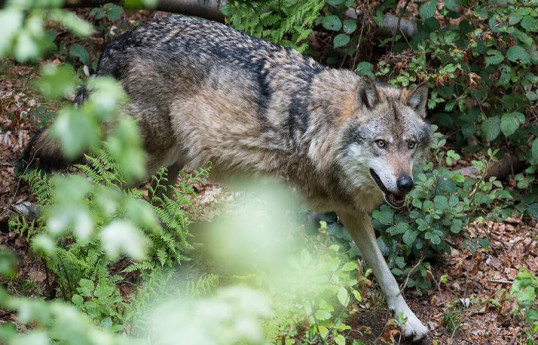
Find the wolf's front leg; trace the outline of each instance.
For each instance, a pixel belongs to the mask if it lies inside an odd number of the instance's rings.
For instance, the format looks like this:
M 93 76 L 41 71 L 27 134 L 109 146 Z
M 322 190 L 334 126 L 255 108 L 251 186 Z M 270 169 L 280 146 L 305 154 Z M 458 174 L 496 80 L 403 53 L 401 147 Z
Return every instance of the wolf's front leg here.
M 377 244 L 374 231 L 371 224 L 369 215 L 365 213 L 341 212 L 337 214 L 341 217 L 345 227 L 361 251 L 366 262 L 370 266 L 386 297 L 389 309 L 395 316 L 399 315 L 403 315 L 405 321 L 401 326 L 404 332 L 405 337 L 422 344 L 427 344 L 431 342 L 428 330 L 409 308 L 402 295 L 395 279 L 388 267 Z

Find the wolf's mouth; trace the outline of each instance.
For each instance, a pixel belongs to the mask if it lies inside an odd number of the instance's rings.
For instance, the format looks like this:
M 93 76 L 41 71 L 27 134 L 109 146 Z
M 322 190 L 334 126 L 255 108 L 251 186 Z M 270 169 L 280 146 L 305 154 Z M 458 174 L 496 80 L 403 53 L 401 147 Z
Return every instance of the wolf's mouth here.
M 380 178 L 378 174 L 372 169 L 370 169 L 370 174 L 372 178 L 377 185 L 381 190 L 383 192 L 384 198 L 391 206 L 395 208 L 399 208 L 402 207 L 405 201 L 405 194 L 396 194 L 391 192 L 385 187 Z

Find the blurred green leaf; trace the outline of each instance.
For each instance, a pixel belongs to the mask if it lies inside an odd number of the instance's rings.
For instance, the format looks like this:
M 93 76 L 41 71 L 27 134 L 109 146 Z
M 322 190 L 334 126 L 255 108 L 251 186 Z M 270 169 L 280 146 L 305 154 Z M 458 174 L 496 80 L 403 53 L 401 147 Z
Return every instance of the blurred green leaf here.
M 41 76 L 35 83 L 38 88 L 43 95 L 49 98 L 66 97 L 73 93 L 75 89 L 78 80 L 71 65 L 63 65 L 59 67 L 50 64 L 46 64 L 41 69 Z
M 74 58 L 78 58 L 84 65 L 90 65 L 90 56 L 88 52 L 85 47 L 79 44 L 72 44 L 69 51 L 70 56 Z
M 53 20 L 57 21 L 65 27 L 76 35 L 83 37 L 88 36 L 92 34 L 94 30 L 92 25 L 88 22 L 78 17 L 75 13 L 66 11 L 59 9 L 49 10 L 49 17 Z
M 315 318 L 319 321 L 322 321 L 330 319 L 332 315 L 331 314 L 329 311 L 323 309 L 319 309 L 315 314 Z
M 514 113 L 504 114 L 501 118 L 501 125 L 500 125 L 502 133 L 507 137 L 515 133 L 519 126 L 525 122 L 525 118 L 524 114 L 517 112 L 512 112 Z
M 2 23 L 2 33 L 0 36 L 0 59 L 6 56 L 10 50 L 14 39 L 23 26 L 23 22 L 24 16 L 22 11 L 11 7 L 10 7 L 0 10 L 0 23 Z
M 406 245 L 407 244 L 408 246 L 412 246 L 418 235 L 418 232 L 413 230 L 414 229 L 408 229 L 404 234 L 402 238 L 402 239 Z
M 484 135 L 487 141 L 492 141 L 497 138 L 500 132 L 500 120 L 499 116 L 494 116 L 485 120 L 482 124 L 481 128 Z
M 68 159 L 72 160 L 78 157 L 89 148 L 99 142 L 100 134 L 100 129 L 96 122 L 82 111 L 71 107 L 61 109 L 55 122 L 52 127 L 52 133 L 55 138 L 60 141 L 65 155 Z
M 123 13 L 123 8 L 115 4 L 111 3 L 106 3 L 103 7 L 105 11 L 106 15 L 109 20 L 114 21 L 119 19 Z
M 340 19 L 340 18 L 335 15 L 331 15 L 323 17 L 321 22 L 324 28 L 331 31 L 339 31 L 342 27 L 342 23 Z
M 335 36 L 334 39 L 333 43 L 335 48 L 337 48 L 342 47 L 348 44 L 350 40 L 350 36 L 342 33 Z
M 115 220 L 101 230 L 101 242 L 104 249 L 108 256 L 112 258 L 117 258 L 120 254 L 124 254 L 136 261 L 139 261 L 145 259 L 148 241 L 140 230 L 130 223 L 131 222 L 120 220 Z
M 519 46 L 513 46 L 508 49 L 508 50 L 506 54 L 507 59 L 513 62 L 520 62 L 525 64 L 530 63 L 530 56 L 529 54 L 523 47 Z
M 349 294 L 346 288 L 342 287 L 341 286 L 338 290 L 337 294 L 337 298 L 341 305 L 345 307 L 349 304 L 350 298 Z
M 49 345 L 49 338 L 47 334 L 43 331 L 37 330 L 31 330 L 19 335 L 20 336 L 15 337 L 10 341 L 9 345 Z
M 433 17 L 435 14 L 437 10 L 437 0 L 429 0 L 421 5 L 419 9 L 419 12 L 422 20 L 426 20 Z
M 357 65 L 356 70 L 356 72 L 357 74 L 362 76 L 363 75 L 370 77 L 371 79 L 375 79 L 375 76 L 373 72 L 373 68 L 374 68 L 373 64 L 372 64 L 368 62 L 361 62 Z
M 460 8 L 460 1 L 458 0 L 444 0 L 444 4 L 446 7 L 448 9 L 455 12 L 458 12 Z
M 351 34 L 356 31 L 357 25 L 357 24 L 355 20 L 347 19 L 343 21 L 343 31 L 347 34 Z
M 504 61 L 504 57 L 500 51 L 494 49 L 490 49 L 487 53 L 488 55 L 485 60 L 486 62 L 486 66 L 498 64 Z

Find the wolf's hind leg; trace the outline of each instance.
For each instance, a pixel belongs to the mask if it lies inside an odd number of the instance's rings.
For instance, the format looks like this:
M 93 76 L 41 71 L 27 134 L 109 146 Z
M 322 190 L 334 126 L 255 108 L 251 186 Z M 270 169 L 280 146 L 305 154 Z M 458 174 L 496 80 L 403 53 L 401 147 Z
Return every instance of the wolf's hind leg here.
M 369 215 L 363 212 L 344 212 L 338 214 L 341 218 L 345 227 L 361 251 L 366 262 L 371 268 L 383 291 L 386 296 L 388 307 L 394 316 L 402 315 L 405 319 L 401 325 L 405 337 L 421 344 L 431 344 L 428 330 L 410 309 L 404 299 L 399 289 L 397 282 L 388 267 L 377 244 L 374 231 L 371 224 Z

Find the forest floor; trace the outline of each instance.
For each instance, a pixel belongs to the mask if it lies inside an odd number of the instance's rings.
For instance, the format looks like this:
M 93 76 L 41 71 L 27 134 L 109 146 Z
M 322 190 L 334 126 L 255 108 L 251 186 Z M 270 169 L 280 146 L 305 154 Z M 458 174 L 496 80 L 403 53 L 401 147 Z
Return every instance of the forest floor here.
M 487 222 L 472 224 L 461 237 L 452 241 L 452 254 L 440 256 L 436 262 L 432 262 L 433 289 L 419 296 L 409 292 L 405 294 L 411 308 L 432 332 L 433 338 L 438 340 L 440 344 L 523 344 L 525 325 L 514 311 L 518 308 L 510 294 L 511 283 L 522 266 L 532 272 L 538 272 L 538 248 L 536 240 L 537 225 L 535 220 L 523 221 L 518 215 L 501 222 Z M 8 221 L 21 203 L 34 200 L 27 185 L 16 178 L 15 169 L 18 158 L 34 133 L 48 123 L 54 110 L 59 107 L 59 103 L 45 103 L 33 86 L 33 82 L 38 76 L 40 65 L 47 63 L 60 64 L 66 60 L 65 55 L 54 54 L 37 64 L 17 64 L 10 60 L 0 61 L 0 246 L 11 248 L 20 259 L 17 279 L 34 281 L 41 296 L 47 296 L 47 278 L 42 262 L 32 255 L 27 239 L 9 230 Z M 115 29 L 114 22 L 105 25 L 108 31 L 100 31 L 82 41 L 57 27 L 57 42 L 61 48 L 77 42 L 86 47 L 92 61 L 97 59 Z M 377 311 L 375 319 L 365 311 L 356 319 L 357 325 L 371 326 L 373 335 L 382 334 L 386 315 Z M 123 25 L 131 26 L 137 21 L 144 21 L 163 15 L 159 13 L 142 12 L 122 16 Z M 487 237 L 491 245 L 487 248 L 474 251 L 464 247 L 464 240 Z M 0 310 L 0 320 L 11 321 L 16 317 Z M 82 10 L 77 13 L 89 20 L 89 10 Z M 441 284 L 440 277 L 446 273 L 448 280 Z M 26 294 L 24 287 L 11 293 Z M 369 295 L 379 295 L 378 289 L 374 288 Z M 370 303 L 366 296 L 366 306 Z M 385 310 L 381 307 L 374 310 Z M 80 63 L 74 62 L 80 68 Z M 509 186 L 511 181 L 505 181 Z

